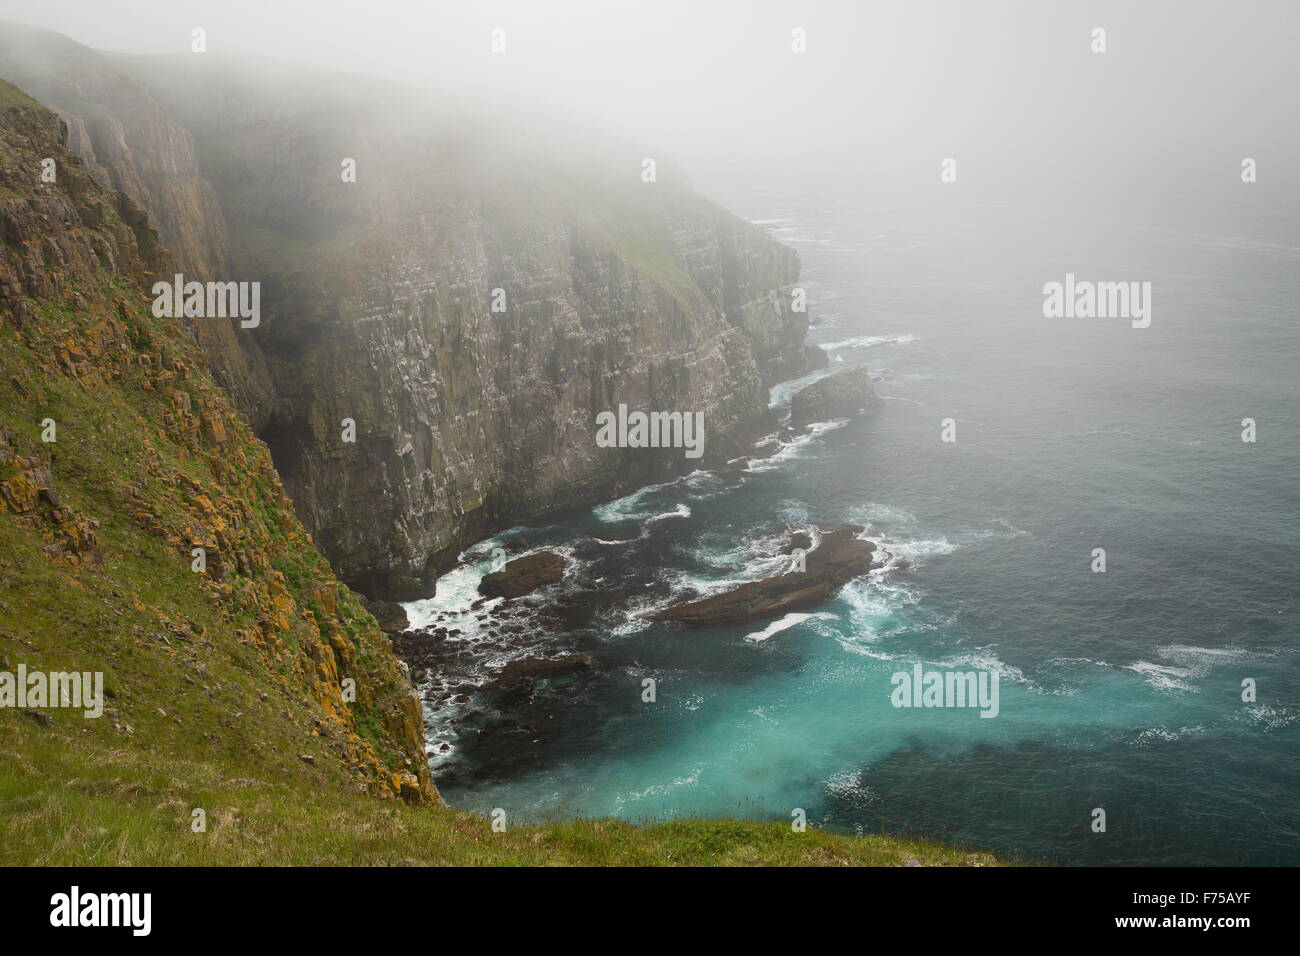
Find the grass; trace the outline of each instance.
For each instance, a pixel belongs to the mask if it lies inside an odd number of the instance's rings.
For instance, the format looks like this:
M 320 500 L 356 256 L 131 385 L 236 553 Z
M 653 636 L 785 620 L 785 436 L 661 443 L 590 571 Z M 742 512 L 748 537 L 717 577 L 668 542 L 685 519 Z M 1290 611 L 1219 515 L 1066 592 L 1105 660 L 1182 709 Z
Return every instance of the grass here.
M 82 717 L 69 715 L 48 728 L 10 711 L 0 718 L 0 865 L 580 865 L 615 866 L 696 865 L 999 865 L 991 854 L 958 849 L 931 842 L 878 836 L 850 837 L 811 830 L 795 834 L 788 824 L 701 820 L 639 825 L 608 820 L 574 820 L 493 831 L 486 818 L 442 808 L 414 808 L 392 801 L 383 802 L 302 780 L 242 776 L 240 768 L 198 753 L 182 758 L 163 758 L 143 750 L 82 739 Z M 206 833 L 191 832 L 191 811 L 198 806 L 206 811 Z
M 0 109 L 15 107 L 40 108 L 40 104 L 26 93 L 6 80 L 0 79 Z

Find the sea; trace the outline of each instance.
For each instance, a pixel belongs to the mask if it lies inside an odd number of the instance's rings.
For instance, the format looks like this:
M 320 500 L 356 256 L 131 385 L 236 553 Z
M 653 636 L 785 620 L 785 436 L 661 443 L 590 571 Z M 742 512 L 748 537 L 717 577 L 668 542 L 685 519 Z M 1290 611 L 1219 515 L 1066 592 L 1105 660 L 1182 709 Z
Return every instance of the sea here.
M 428 599 L 407 605 L 414 625 L 451 625 L 446 667 L 423 684 L 433 777 L 449 804 L 521 822 L 601 816 L 643 822 L 699 817 L 794 821 L 837 832 L 934 838 L 1027 861 L 1082 865 L 1300 864 L 1300 245 L 966 202 L 938 212 L 757 194 L 736 209 L 800 252 L 814 341 L 830 353 L 830 369 L 771 389 L 773 412 L 786 416 L 792 392 L 829 372 L 865 365 L 883 404 L 864 415 L 775 434 L 743 467 L 693 474 L 475 544 Z M 641 615 L 686 593 L 711 593 L 781 570 L 790 531 L 817 532 L 852 521 L 878 546 L 881 564 L 821 606 L 736 627 L 696 630 L 648 623 Z M 508 633 L 488 634 L 476 584 L 501 558 L 494 550 L 518 539 L 569 558 L 567 579 L 534 597 L 536 613 L 570 596 L 564 626 L 539 629 L 523 614 Z M 1127 318 L 1046 318 L 1044 284 L 1075 280 L 1151 282 L 1150 325 L 1139 329 Z M 970 707 L 896 707 L 895 676 L 923 671 L 997 674 L 1000 701 L 992 719 Z M 589 656 L 591 669 L 504 689 L 486 686 L 514 658 Z

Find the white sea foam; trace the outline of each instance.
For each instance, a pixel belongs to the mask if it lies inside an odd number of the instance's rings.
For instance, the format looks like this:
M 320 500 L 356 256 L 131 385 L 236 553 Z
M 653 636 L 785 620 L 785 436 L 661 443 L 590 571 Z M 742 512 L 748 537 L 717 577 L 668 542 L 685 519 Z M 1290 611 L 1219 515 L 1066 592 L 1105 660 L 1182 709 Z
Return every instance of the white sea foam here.
M 1267 730 L 1276 730 L 1296 722 L 1300 717 L 1300 713 L 1294 709 L 1258 704 L 1244 708 L 1245 712 L 1253 723 L 1261 724 Z
M 828 351 L 833 351 L 853 349 L 867 349 L 884 346 L 909 344 L 917 340 L 917 336 L 909 333 L 901 333 L 892 335 L 870 336 L 859 336 L 828 343 L 814 343 Z
M 838 616 L 825 612 L 815 613 L 790 613 L 771 623 L 761 630 L 746 635 L 745 640 L 751 642 L 764 642 L 775 634 L 795 626 L 810 619 L 825 620 L 838 620 Z
M 1237 661 L 1246 656 L 1246 650 L 1237 647 L 1219 648 L 1210 648 L 1188 645 L 1161 645 L 1156 648 L 1157 655 L 1165 660 L 1165 664 L 1141 660 L 1123 667 L 1143 676 L 1156 689 L 1195 693 L 1200 689 L 1190 681 L 1207 676 L 1214 667 Z
M 1032 686 L 1032 682 L 1026 676 L 1021 669 L 1007 663 L 998 658 L 987 653 L 988 648 L 979 648 L 976 652 L 959 656 L 945 662 L 936 662 L 935 667 L 952 670 L 966 669 L 981 670 L 997 674 L 1000 681 L 1024 684 Z
M 773 409 L 787 407 L 790 403 L 793 394 L 805 387 L 833 373 L 833 369 L 828 368 L 812 372 L 799 378 L 776 384 L 770 388 L 768 406 Z
M 1143 676 L 1147 682 L 1158 689 L 1188 692 L 1196 692 L 1197 688 L 1184 680 L 1193 676 L 1192 671 L 1184 668 L 1161 665 L 1146 661 L 1140 660 L 1132 664 L 1125 665 L 1124 669 L 1130 670 Z
M 442 615 L 468 612 L 472 604 L 484 596 L 478 592 L 478 586 L 483 576 L 493 570 L 493 562 L 490 557 L 476 562 L 459 565 L 437 579 L 435 597 L 403 604 L 412 628 L 428 627 Z
M 658 512 L 653 504 L 647 504 L 647 500 L 658 493 L 671 489 L 676 489 L 687 492 L 695 500 L 707 499 L 726 490 L 726 481 L 713 471 L 699 469 L 671 481 L 644 486 L 623 497 L 591 508 L 593 515 L 604 523 L 617 523 L 627 521 L 643 521 L 672 514 L 680 514 L 680 504 L 675 512 Z
M 840 772 L 828 778 L 825 785 L 828 792 L 840 796 L 853 795 L 859 792 L 863 786 L 863 775 L 861 769 L 854 769 Z
M 848 518 L 851 522 L 873 528 L 883 524 L 894 527 L 912 525 L 916 523 L 916 516 L 905 509 L 877 502 L 869 502 L 852 507 L 848 513 Z
M 778 442 L 780 446 L 775 453 L 764 458 L 752 459 L 746 469 L 752 473 L 767 472 L 779 467 L 785 462 L 800 455 L 814 442 L 827 433 L 848 424 L 849 419 L 836 419 L 831 421 L 815 423 L 809 426 L 808 431 L 786 442 Z
M 1143 745 L 1154 741 L 1163 742 L 1170 742 L 1204 734 L 1207 730 L 1200 725 L 1182 727 L 1172 730 L 1166 727 L 1155 727 L 1145 729 L 1137 733 L 1133 740 L 1134 745 Z
M 651 515 L 646 519 L 646 523 L 676 517 L 689 517 L 693 514 L 690 507 L 684 503 L 679 503 L 672 511 Z

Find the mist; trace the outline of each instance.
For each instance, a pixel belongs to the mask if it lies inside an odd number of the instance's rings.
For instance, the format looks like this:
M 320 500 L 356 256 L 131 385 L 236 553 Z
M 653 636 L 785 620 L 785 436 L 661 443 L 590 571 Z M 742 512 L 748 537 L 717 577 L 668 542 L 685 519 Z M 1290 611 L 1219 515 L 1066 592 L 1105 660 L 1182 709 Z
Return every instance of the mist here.
M 521 0 L 517 2 L 0 0 L 0 672 L 100 674 L 109 702 L 99 723 L 0 697 L 0 864 L 474 865 L 1066 863 L 1068 867 L 1293 866 L 1300 862 L 1300 608 L 1297 604 L 1300 318 L 1300 6 L 1291 0 L 1238 3 L 1002 0 Z M 1126 894 L 1062 892 L 1038 868 L 1012 919 L 1021 930 L 1106 923 Z M 972 895 L 972 920 L 1006 903 Z
M 767 190 L 835 196 L 843 204 L 973 202 L 1065 209 L 1202 228 L 1293 234 L 1300 158 L 1296 128 L 1298 73 L 1291 42 L 1300 26 L 1300 9 L 1289 3 L 1090 3 L 1063 8 L 1038 3 L 680 2 L 497 2 L 487 3 L 199 2 L 70 0 L 45 6 L 2 0 L 0 17 L 47 27 L 99 50 L 190 57 L 191 30 L 206 29 L 207 58 L 260 57 L 306 71 L 327 70 L 399 83 L 426 101 L 451 104 L 502 133 L 545 125 L 578 154 L 597 149 L 602 136 L 636 141 L 651 155 L 679 164 L 700 191 L 725 201 Z M 1258 162 L 1259 181 L 1243 196 L 1239 167 L 1246 156 Z M 957 182 L 940 183 L 940 163 L 955 158 Z M 1105 52 L 1092 51 L 1096 28 L 1105 30 Z

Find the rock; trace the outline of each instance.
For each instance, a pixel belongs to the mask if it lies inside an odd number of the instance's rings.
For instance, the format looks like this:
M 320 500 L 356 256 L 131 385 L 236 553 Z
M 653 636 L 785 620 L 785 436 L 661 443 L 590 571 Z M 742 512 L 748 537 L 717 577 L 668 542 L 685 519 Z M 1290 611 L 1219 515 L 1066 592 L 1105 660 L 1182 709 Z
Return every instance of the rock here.
M 808 552 L 812 545 L 812 539 L 810 534 L 804 531 L 796 531 L 791 534 L 786 545 L 781 552 L 787 554 L 792 554 L 797 551 Z
M 594 662 L 591 657 L 583 655 L 558 658 L 527 657 L 509 662 L 493 680 L 484 685 L 484 689 L 495 690 L 514 685 L 529 680 L 574 674 L 592 670 Z
M 650 620 L 665 622 L 675 621 L 694 628 L 741 624 L 823 604 L 851 579 L 866 573 L 871 568 L 875 544 L 855 537 L 864 529 L 855 525 L 847 525 L 822 535 L 820 545 L 806 555 L 804 572 L 794 571 L 742 585 L 736 589 L 699 600 L 683 601 L 648 615 Z
M 567 563 L 564 556 L 551 552 L 540 552 L 509 561 L 501 570 L 484 576 L 479 585 L 479 592 L 487 596 L 513 598 L 530 593 L 544 586 L 558 582 L 562 579 Z
M 810 344 L 805 344 L 806 367 L 811 370 L 821 370 L 829 367 L 830 363 L 830 358 L 828 353 L 818 346 Z
M 315 757 L 311 755 L 304 754 L 300 754 L 298 759 L 304 763 L 308 765 L 315 765 Z
M 393 649 L 395 655 L 413 669 L 420 669 L 435 666 L 441 658 L 443 652 L 442 645 L 450 633 L 441 627 L 410 630 L 392 635 Z
M 796 392 L 792 398 L 790 423 L 796 427 L 837 418 L 853 417 L 865 410 L 878 405 L 880 401 L 875 392 L 867 368 L 859 366 L 834 373 Z
M 409 619 L 404 608 L 398 603 L 381 600 L 370 599 L 362 597 L 362 603 L 375 618 L 381 630 L 388 634 L 400 633 L 410 628 Z

